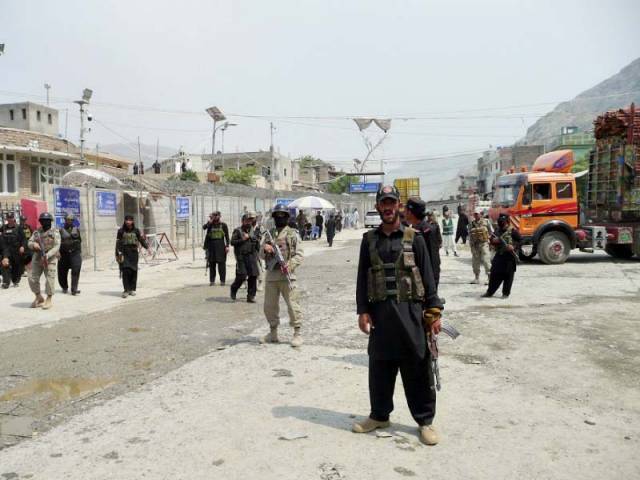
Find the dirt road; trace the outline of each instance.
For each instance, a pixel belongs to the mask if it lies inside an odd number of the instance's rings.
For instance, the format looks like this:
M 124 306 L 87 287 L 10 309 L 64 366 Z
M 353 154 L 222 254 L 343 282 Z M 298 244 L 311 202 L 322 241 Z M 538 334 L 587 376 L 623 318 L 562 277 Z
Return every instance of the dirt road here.
M 640 265 L 636 262 L 614 262 L 602 255 L 575 255 L 565 266 L 520 265 L 511 299 L 479 299 L 484 288 L 468 284 L 471 267 L 467 250 L 459 259 L 445 257 L 441 295 L 447 298 L 446 315 L 464 334 L 455 343 L 443 338 L 441 368 L 444 389 L 439 393 L 436 423 L 443 439 L 436 448 L 419 445 L 400 387 L 388 437 L 354 435 L 348 430 L 354 417 L 368 414 L 366 338 L 356 329 L 354 295 L 357 241 L 340 241 L 333 250 L 309 257 L 300 272 L 305 318 L 305 345 L 298 352 L 287 345 L 259 346 L 256 338 L 265 330 L 259 305 L 230 304 L 220 287 L 192 287 L 105 313 L 64 320 L 49 327 L 29 327 L 0 337 L 1 411 L 12 419 L 32 416 L 38 436 L 0 451 L 0 474 L 8 478 L 259 478 L 382 479 L 429 475 L 434 478 L 634 478 L 640 476 L 638 423 L 640 419 L 639 352 Z M 285 324 L 285 341 L 291 335 Z M 14 442 L 20 437 L 2 437 Z

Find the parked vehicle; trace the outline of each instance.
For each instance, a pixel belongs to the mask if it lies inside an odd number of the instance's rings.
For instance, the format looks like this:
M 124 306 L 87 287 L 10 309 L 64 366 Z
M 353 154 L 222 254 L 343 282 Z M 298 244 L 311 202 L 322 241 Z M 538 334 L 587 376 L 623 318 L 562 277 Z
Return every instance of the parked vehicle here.
M 629 109 L 606 113 L 595 120 L 596 147 L 590 154 L 587 186 L 585 198 L 579 200 L 576 185 L 576 174 L 570 172 L 574 164 L 573 150 L 560 150 L 541 155 L 534 164 L 531 172 L 512 173 L 499 177 L 492 212 L 492 219 L 502 212 L 508 213 L 514 226 L 518 228 L 524 240 L 519 255 L 522 260 L 530 260 L 537 255 L 545 264 L 559 264 L 565 262 L 571 250 L 577 248 L 583 251 L 605 250 L 609 255 L 618 258 L 631 258 L 634 254 L 640 256 L 640 114 L 633 105 Z M 580 211 L 580 205 L 584 205 L 584 211 Z
M 377 210 L 371 210 L 366 213 L 364 220 L 364 224 L 365 228 L 375 228 L 379 226 L 382 222 L 379 214 Z

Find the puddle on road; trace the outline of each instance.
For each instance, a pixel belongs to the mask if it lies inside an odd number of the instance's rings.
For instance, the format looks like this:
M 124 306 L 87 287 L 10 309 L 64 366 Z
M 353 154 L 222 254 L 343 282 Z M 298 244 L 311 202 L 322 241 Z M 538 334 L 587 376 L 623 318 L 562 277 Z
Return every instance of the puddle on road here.
M 71 378 L 63 378 L 59 379 L 43 379 L 30 381 L 11 390 L 0 396 L 0 401 L 12 401 L 26 398 L 41 394 L 49 395 L 56 400 L 61 401 L 79 397 L 84 394 L 103 389 L 108 386 L 116 382 L 112 379 L 93 379 Z

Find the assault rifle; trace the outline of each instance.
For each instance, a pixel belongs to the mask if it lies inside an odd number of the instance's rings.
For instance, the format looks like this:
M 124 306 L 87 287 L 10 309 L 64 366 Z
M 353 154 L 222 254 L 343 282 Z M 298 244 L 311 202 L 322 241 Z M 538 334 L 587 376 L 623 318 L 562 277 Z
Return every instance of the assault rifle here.
M 505 240 L 500 236 L 499 236 L 494 233 L 492 233 L 490 238 L 493 239 L 497 239 L 499 243 L 499 245 L 505 248 L 505 250 L 509 252 L 508 248 L 509 244 L 507 244 Z M 515 248 L 509 253 L 514 257 L 516 263 L 520 263 L 520 260 Z
M 438 335 L 434 335 L 428 331 L 427 336 L 428 346 L 431 356 L 432 371 L 434 376 L 435 384 L 435 389 L 440 392 L 441 388 L 441 384 L 438 361 Z M 443 322 L 440 332 L 444 333 L 454 340 L 460 335 L 459 331 L 451 325 Z
M 47 254 L 45 248 L 44 241 L 40 232 L 38 234 L 38 244 L 40 248 L 41 262 L 43 268 L 47 268 L 48 267 L 48 263 Z
M 287 279 L 288 283 L 290 289 L 293 289 L 290 273 L 288 267 L 281 251 L 279 247 L 273 238 L 269 230 L 265 229 L 265 242 L 271 245 L 274 249 L 275 257 L 274 259 L 276 264 L 278 265 L 281 272 Z

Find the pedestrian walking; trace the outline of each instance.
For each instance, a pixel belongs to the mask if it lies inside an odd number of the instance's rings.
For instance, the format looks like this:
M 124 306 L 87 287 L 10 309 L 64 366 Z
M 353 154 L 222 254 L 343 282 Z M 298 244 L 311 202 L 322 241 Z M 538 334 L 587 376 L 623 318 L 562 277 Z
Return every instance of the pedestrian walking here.
M 115 253 L 120 269 L 123 287 L 122 299 L 136 295 L 138 270 L 139 252 L 140 246 L 148 250 L 149 246 L 145 237 L 135 225 L 133 215 L 126 215 L 122 226 L 117 232 Z
M 402 377 L 405 394 L 411 415 L 418 425 L 420 441 L 428 445 L 437 445 L 438 437 L 433 425 L 436 403 L 436 392 L 432 385 L 433 378 L 430 353 L 427 347 L 426 333 L 437 334 L 440 329 L 440 318 L 443 305 L 437 295 L 429 255 L 423 237 L 410 228 L 402 225 L 399 219 L 399 191 L 394 186 L 383 186 L 376 195 L 376 207 L 382 219 L 381 226 L 364 234 L 361 244 L 358 269 L 356 297 L 359 329 L 368 335 L 370 415 L 365 419 L 354 423 L 352 429 L 356 433 L 363 433 L 390 426 L 389 417 L 394 408 L 393 397 L 396 378 L 399 370 Z
M 356 229 L 360 228 L 359 227 L 359 220 L 360 222 L 359 213 L 356 207 L 353 213 L 353 227 Z
M 317 227 L 318 231 L 318 238 L 321 238 L 323 229 L 324 219 L 322 215 L 321 211 L 317 211 L 315 218 L 315 226 Z
M 75 216 L 70 213 L 65 216 L 65 222 L 63 227 L 59 229 L 61 239 L 60 256 L 58 267 L 58 281 L 65 295 L 68 291 L 68 276 L 70 270 L 71 272 L 71 294 L 75 296 L 81 292 L 78 288 L 82 262 L 82 256 L 81 247 L 82 241 L 79 229 L 75 224 Z
M 490 242 L 495 250 L 495 254 L 491 264 L 491 268 L 488 288 L 483 297 L 492 297 L 502 283 L 502 298 L 507 298 L 510 296 L 515 274 L 517 267 L 517 250 L 522 238 L 517 229 L 514 228 L 509 225 L 509 217 L 505 214 L 501 214 L 498 219 L 498 228 L 490 238 Z
M 32 308 L 42 307 L 44 309 L 50 309 L 52 306 L 52 298 L 55 290 L 55 286 L 57 271 L 57 258 L 60 246 L 60 235 L 57 229 L 52 228 L 53 218 L 49 212 L 43 212 L 39 218 L 40 227 L 35 231 L 28 242 L 28 246 L 33 252 L 31 273 L 29 277 L 29 285 L 36 298 L 31 305 Z M 44 274 L 45 278 L 45 291 L 47 296 L 46 300 L 42 297 L 41 292 L 40 277 Z
M 469 219 L 463 207 L 460 204 L 458 207 L 458 218 L 456 232 L 455 243 L 456 245 L 461 238 L 462 240 L 462 244 L 466 245 L 468 235 L 468 231 Z
M 257 290 L 257 280 L 259 275 L 258 256 L 260 241 L 260 237 L 256 233 L 253 223 L 256 217 L 255 213 L 249 212 L 244 215 L 241 226 L 235 229 L 231 237 L 230 243 L 234 248 L 234 253 L 236 261 L 236 276 L 230 288 L 230 296 L 235 302 L 237 293 L 245 281 L 247 281 L 247 302 L 254 303 Z
M 261 343 L 279 343 L 278 328 L 280 320 L 280 311 L 279 302 L 281 295 L 287 305 L 290 324 L 294 329 L 291 347 L 300 347 L 303 342 L 301 335 L 302 314 L 298 298 L 299 297 L 295 272 L 303 260 L 303 250 L 294 229 L 288 226 L 289 213 L 284 205 L 277 205 L 273 210 L 272 214 L 275 224 L 275 229 L 263 236 L 263 242 L 260 252 L 261 257 L 265 260 L 267 268 L 265 279 L 264 306 L 264 312 L 270 328 L 269 333 L 261 339 Z
M 438 238 L 439 232 L 436 233 L 432 224 L 428 221 L 426 213 L 426 203 L 418 197 L 412 197 L 408 199 L 405 210 L 405 217 L 414 230 L 423 236 L 428 253 L 433 274 L 435 286 L 437 292 L 440 272 L 440 255 L 439 257 L 440 242 Z
M 12 282 L 14 287 L 18 287 L 24 271 L 24 257 L 28 247 L 24 232 L 21 226 L 17 225 L 14 212 L 9 212 L 6 217 L 7 223 L 0 227 L 0 236 L 2 240 L 0 247 L 0 252 L 2 276 L 2 288 L 7 289 Z
M 447 257 L 450 249 L 453 253 L 457 258 L 458 254 L 456 249 L 456 245 L 454 241 L 454 233 L 453 220 L 451 217 L 450 211 L 448 209 L 443 213 L 444 217 L 442 221 L 442 230 L 443 244 Z
M 432 257 L 432 263 L 438 267 L 434 271 L 434 278 L 436 286 L 436 290 L 438 290 L 440 277 L 441 267 L 440 249 L 442 248 L 443 240 L 436 210 L 433 210 L 427 213 L 427 220 L 432 232 L 431 236 L 433 239 L 435 246 Z
M 226 281 L 226 261 L 230 243 L 229 232 L 227 224 L 221 221 L 221 214 L 218 210 L 210 214 L 208 222 L 203 225 L 203 230 L 206 230 L 204 248 L 206 252 L 209 269 L 209 274 L 210 286 L 215 285 L 216 275 L 216 268 L 220 278 L 220 285 L 224 286 Z
M 332 246 L 336 231 L 336 218 L 333 212 L 332 212 L 327 220 L 325 228 L 327 240 L 329 247 L 333 247 Z
M 483 266 L 488 279 L 491 270 L 489 244 L 489 237 L 492 232 L 492 228 L 490 222 L 486 219 L 482 217 L 482 212 L 480 208 L 475 208 L 473 219 L 469 225 L 469 241 L 472 258 L 472 267 L 475 279 L 469 283 L 476 284 L 480 284 L 480 274 L 481 266 Z

